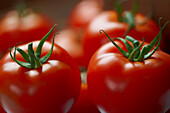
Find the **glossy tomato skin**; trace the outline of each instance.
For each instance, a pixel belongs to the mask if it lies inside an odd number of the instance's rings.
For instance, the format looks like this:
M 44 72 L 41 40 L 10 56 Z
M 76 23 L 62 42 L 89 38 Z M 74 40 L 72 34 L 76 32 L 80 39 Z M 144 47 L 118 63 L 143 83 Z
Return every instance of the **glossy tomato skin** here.
M 68 26 L 80 29 L 81 28 L 85 27 L 89 22 L 103 10 L 103 0 L 82 0 L 80 1 L 75 5 L 71 11 L 68 16 L 68 23 L 67 21 Z
M 2 107 L 0 107 L 0 113 L 6 113 Z
M 84 67 L 84 61 L 83 50 L 81 42 L 81 31 L 73 28 L 66 28 L 57 32 L 61 33 L 57 35 L 56 35 L 55 39 L 55 43 L 57 44 L 68 52 L 71 56 L 77 63 L 80 68 L 86 69 L 86 67 Z M 68 113 L 100 113 L 95 105 L 92 103 L 90 98 L 89 97 L 87 88 L 87 84 L 82 82 L 81 85 L 81 90 L 78 98 L 76 102 Z M 81 78 L 85 81 L 87 81 L 86 75 Z M 84 73 L 83 71 L 82 73 Z M 52 39 L 51 40 L 52 42 Z
M 96 106 L 93 104 L 90 98 L 88 93 L 87 84 L 86 83 L 82 83 L 81 85 L 81 89 L 80 94 L 75 104 L 68 113 L 100 113 Z
M 45 64 L 43 64 L 41 68 L 37 69 L 28 69 L 20 66 L 12 60 L 8 52 L 3 58 L 0 63 L 0 84 L 1 82 L 0 89 L 0 93 L 1 101 L 2 105 L 7 112 L 18 113 L 66 113 L 72 106 L 75 102 L 78 96 L 80 91 L 81 83 L 80 73 L 78 67 L 72 59 L 67 52 L 57 45 L 54 45 L 52 54 Z M 47 54 L 51 47 L 51 43 L 45 42 L 43 46 L 41 55 L 43 56 Z M 16 52 L 16 60 L 24 61 L 20 54 Z M 27 52 L 27 44 L 18 47 Z M 39 41 L 33 41 L 34 50 L 37 46 Z
M 170 106 L 170 102 L 169 98 L 170 94 L 170 87 L 169 83 L 170 78 L 169 74 L 170 62 L 170 56 L 162 51 L 157 51 L 149 58 L 141 62 L 131 62 L 121 54 L 114 45 L 110 42 L 103 46 L 93 55 L 88 67 L 87 74 L 87 80 L 89 95 L 91 96 L 92 100 L 96 105 L 101 112 L 108 113 L 164 113 Z M 119 42 L 115 42 L 122 48 L 125 48 L 123 44 Z
M 93 54 L 98 48 L 109 40 L 105 35 L 106 34 L 101 34 L 100 35 L 99 30 L 103 30 L 112 38 L 118 37 L 122 37 L 128 28 L 128 24 L 123 22 L 118 21 L 117 13 L 116 12 L 112 10 L 107 10 L 109 11 L 104 11 L 97 15 L 89 24 L 86 28 L 84 32 L 82 43 L 83 43 L 83 47 L 86 60 L 86 62 L 89 62 L 90 59 Z M 137 13 L 135 17 L 135 22 L 138 23 L 138 24 L 136 24 L 135 28 L 131 29 L 128 35 L 136 38 L 142 40 L 142 38 L 145 38 L 146 41 L 149 42 L 157 35 L 159 31 L 159 27 L 157 25 L 154 21 L 150 19 L 146 21 L 147 22 L 139 26 L 139 22 L 140 24 L 147 17 L 141 14 Z M 86 65 L 88 65 L 87 63 Z
M 86 63 L 84 59 L 84 54 L 82 44 L 82 35 L 81 30 L 76 29 L 72 28 L 66 28 L 61 30 L 60 30 L 58 35 L 55 36 L 55 43 L 57 44 L 68 52 L 75 61 L 77 62 L 78 66 L 85 66 Z M 52 42 L 52 37 L 51 40 Z
M 39 13 L 35 13 L 29 9 L 27 9 L 24 11 L 29 13 L 28 14 L 24 16 L 19 16 L 19 14 L 16 10 L 8 12 L 0 21 L 0 52 L 5 53 L 8 51 L 9 47 L 11 47 L 15 46 L 16 43 L 21 44 L 31 42 L 29 41 L 39 40 L 50 30 L 53 24 L 53 22 L 50 18 L 45 15 Z

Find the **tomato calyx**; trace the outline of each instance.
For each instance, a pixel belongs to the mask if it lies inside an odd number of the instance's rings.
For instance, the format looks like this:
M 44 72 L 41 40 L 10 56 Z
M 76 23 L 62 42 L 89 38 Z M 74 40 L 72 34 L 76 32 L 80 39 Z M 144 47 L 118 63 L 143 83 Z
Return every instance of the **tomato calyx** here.
M 41 39 L 35 52 L 34 53 L 33 47 L 33 43 L 29 43 L 28 46 L 28 53 L 27 53 L 21 49 L 15 46 L 14 49 L 14 53 L 12 56 L 11 47 L 10 50 L 10 55 L 13 60 L 18 64 L 23 67 L 30 69 L 40 68 L 44 62 L 45 63 L 48 60 L 52 53 L 54 44 L 54 39 L 56 34 L 59 34 L 57 33 L 54 35 L 52 45 L 50 50 L 44 57 L 40 58 L 42 49 L 42 47 L 44 43 L 51 33 L 53 29 L 54 29 L 56 25 L 54 25 L 48 33 Z M 15 56 L 16 56 L 16 51 L 18 51 L 22 56 L 26 62 L 18 61 Z
M 129 31 L 137 25 L 141 25 L 145 24 L 150 17 L 151 17 L 151 13 L 148 13 L 148 14 L 145 19 L 141 22 L 139 23 L 135 23 L 135 16 L 138 10 L 139 4 L 136 0 L 133 6 L 132 11 L 124 11 L 121 5 L 123 1 L 117 1 L 115 4 L 115 9 L 117 13 L 118 17 L 118 20 L 121 22 L 128 23 L 129 25 L 128 29 L 126 31 L 123 36 L 124 38 L 129 32 Z
M 118 0 L 115 4 L 115 9 L 117 13 L 118 17 L 118 19 L 120 22 L 124 22 L 129 24 L 129 27 L 125 33 L 124 36 L 126 36 L 131 29 L 135 27 L 135 16 L 138 9 L 138 4 L 137 0 L 134 4 L 133 10 L 131 12 L 129 11 L 124 12 L 122 6 L 121 5 L 123 1 L 119 1 L 118 3 Z
M 33 11 L 29 9 L 28 10 L 26 3 L 25 2 L 21 2 L 16 5 L 16 9 L 18 13 L 18 16 L 22 18 L 23 17 L 27 16 L 28 15 Z
M 147 44 L 143 46 L 143 45 L 145 41 L 145 40 L 144 38 L 141 44 L 140 44 L 138 40 L 136 40 L 133 38 L 129 36 L 126 36 L 125 39 L 119 37 L 117 38 L 111 39 L 108 35 L 104 30 L 100 30 L 99 32 L 101 33 L 103 32 L 116 47 L 123 55 L 131 61 L 133 62 L 137 62 L 142 61 L 149 58 L 158 48 L 160 44 L 161 40 L 161 33 L 162 31 L 168 23 L 167 21 L 161 29 L 160 21 L 161 19 L 160 17 L 159 24 L 160 30 L 158 34 L 153 40 L 150 44 L 147 45 Z M 122 41 L 125 45 L 127 49 L 127 52 L 120 48 L 113 40 L 115 40 L 116 39 Z M 133 46 L 132 46 L 128 43 L 131 42 Z M 142 49 L 139 48 L 143 47 L 142 48 Z M 155 44 L 157 43 L 157 45 Z M 155 46 L 156 45 L 156 48 Z

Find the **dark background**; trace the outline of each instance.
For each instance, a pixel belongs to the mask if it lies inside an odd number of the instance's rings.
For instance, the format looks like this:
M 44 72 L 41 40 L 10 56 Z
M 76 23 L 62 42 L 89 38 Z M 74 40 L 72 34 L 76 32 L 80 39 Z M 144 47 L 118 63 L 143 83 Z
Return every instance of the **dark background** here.
M 60 30 L 61 29 L 66 27 L 66 20 L 68 15 L 70 11 L 80 0 L 24 0 L 25 3 L 27 3 L 28 7 L 32 8 L 37 11 L 40 12 L 47 14 L 48 16 L 52 18 L 55 23 L 58 24 Z M 152 17 L 157 23 L 159 19 L 161 17 L 163 17 L 163 22 L 161 23 L 165 23 L 165 22 L 170 20 L 170 0 L 138 0 L 140 5 L 139 6 L 139 12 L 140 12 L 147 15 L 149 11 L 152 11 Z M 2 18 L 5 13 L 16 8 L 16 4 L 20 2 L 23 2 L 23 0 L 0 0 L 0 18 Z M 166 41 L 166 48 L 165 52 L 166 52 L 170 53 L 170 22 L 165 29 L 163 33 Z M 113 1 L 115 0 L 105 0 L 104 10 L 105 9 L 114 9 L 113 5 Z M 123 5 L 125 9 L 131 9 L 131 8 L 133 4 L 134 0 L 126 0 L 126 1 Z

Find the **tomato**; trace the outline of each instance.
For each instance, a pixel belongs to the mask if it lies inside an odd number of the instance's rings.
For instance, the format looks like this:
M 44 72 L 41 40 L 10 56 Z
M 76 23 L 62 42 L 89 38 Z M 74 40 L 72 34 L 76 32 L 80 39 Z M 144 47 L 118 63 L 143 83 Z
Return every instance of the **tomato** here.
M 35 40 L 40 40 L 45 34 L 45 33 L 49 31 L 52 26 L 52 21 L 50 18 L 43 14 L 37 13 L 34 12 L 29 9 L 25 9 L 22 13 L 20 13 L 14 10 L 7 13 L 0 21 L 0 52 L 4 53 L 3 54 L 7 52 L 9 48 L 9 46 L 11 47 L 15 46 L 16 43 L 23 44 L 21 43 L 26 43 Z
M 68 52 L 69 52 L 72 57 L 76 60 L 79 66 L 87 67 L 86 59 L 85 61 L 84 58 L 84 51 L 82 47 L 82 33 L 84 29 L 92 19 L 100 13 L 103 9 L 103 0 L 82 0 L 76 4 L 70 12 L 68 16 L 67 23 L 67 28 L 62 30 L 60 30 L 61 34 L 62 35 L 57 35 L 55 39 L 55 43 L 59 44 L 62 47 Z
M 87 84 L 83 84 L 82 82 L 80 94 L 77 101 L 76 102 L 76 103 L 71 109 L 68 113 L 100 113 L 97 108 L 91 101 L 89 95 L 88 96 Z
M 80 69 L 83 76 L 82 77 L 81 90 L 78 98 L 76 102 L 69 112 L 67 113 L 99 113 L 99 112 L 96 106 L 95 107 L 93 103 L 92 105 L 91 99 L 89 97 L 88 93 L 86 80 L 87 80 L 85 71 L 87 67 L 84 67 L 84 61 L 83 50 L 81 42 L 81 35 L 82 35 L 80 30 L 72 28 L 66 28 L 57 32 L 59 32 L 59 34 L 55 36 L 55 43 L 57 44 L 68 52 L 77 63 L 78 64 Z M 52 42 L 52 39 L 51 40 Z
M 47 41 L 42 44 L 44 38 L 40 41 L 34 41 L 28 45 L 28 44 L 21 45 L 16 48 L 12 52 L 12 59 L 9 52 L 1 59 L 0 66 L 0 90 L 1 102 L 6 112 L 19 113 L 66 113 L 72 106 L 75 102 L 80 92 L 81 82 L 80 74 L 79 69 L 77 65 L 66 51 L 57 45 L 54 45 L 54 41 L 52 44 Z M 24 59 L 21 54 L 21 52 L 15 52 L 15 50 L 19 51 L 17 48 L 19 48 L 26 52 L 27 51 L 29 55 L 29 59 L 25 55 Z M 16 62 L 15 58 L 19 61 L 25 62 L 23 61 L 27 60 L 26 65 L 20 63 L 20 65 Z M 36 50 L 35 55 L 33 50 Z M 32 43 L 33 47 L 30 47 Z M 47 54 L 49 58 L 47 60 Z M 36 64 L 32 64 L 32 62 L 35 63 Z M 28 60 L 30 59 L 31 57 L 31 61 Z M 50 52 L 51 56 L 49 56 Z M 46 59 L 46 61 L 43 60 Z
M 86 26 L 92 19 L 102 11 L 103 7 L 103 0 L 82 0 L 76 4 L 70 12 L 68 16 L 68 21 L 67 19 L 68 26 L 76 28 L 82 28 Z
M 96 106 L 93 104 L 89 96 L 87 88 L 87 84 L 83 83 L 81 85 L 81 89 L 80 94 L 75 104 L 68 113 L 100 113 Z
M 0 107 L 0 113 L 6 113 L 2 107 Z
M 118 17 L 116 11 L 112 10 L 105 10 L 95 17 L 89 24 L 85 30 L 84 33 L 82 41 L 83 44 L 84 54 L 86 62 L 90 62 L 89 61 L 94 52 L 102 45 L 108 41 L 104 34 L 100 34 L 99 31 L 101 29 L 105 30 L 112 38 L 117 37 L 122 37 L 128 29 L 129 28 L 129 24 L 124 22 L 120 22 L 118 19 Z M 142 24 L 138 24 L 140 23 L 146 19 L 146 16 L 143 15 L 139 13 L 138 12 L 135 16 L 135 27 L 131 29 L 129 33 L 127 35 L 134 37 L 141 40 L 142 38 L 146 38 L 144 39 L 149 42 L 157 35 L 159 31 L 159 27 L 158 26 L 153 20 L 149 19 L 144 23 Z M 86 65 L 88 65 L 87 63 Z
M 55 43 L 59 45 L 61 47 L 65 49 L 72 57 L 77 63 L 80 67 L 84 66 L 85 65 L 84 58 L 84 53 L 83 51 L 81 37 L 82 35 L 80 30 L 78 30 L 71 28 L 66 28 L 61 30 L 60 30 L 58 35 L 55 36 Z M 52 42 L 52 39 L 51 40 Z
M 134 48 L 127 49 L 125 45 L 120 41 L 113 41 L 114 45 L 110 42 L 107 43 L 99 48 L 92 57 L 89 64 L 87 71 L 87 77 L 88 91 L 90 96 L 95 104 L 102 113 L 160 113 L 164 113 L 170 106 L 170 84 L 169 86 L 170 78 L 169 74 L 170 64 L 170 55 L 160 50 L 158 51 L 154 51 L 158 48 L 158 44 L 153 51 L 156 52 L 152 54 L 148 53 L 152 48 L 155 42 L 158 37 L 152 41 L 150 45 L 147 43 L 135 40 L 133 42 L 137 42 L 141 44 Z M 117 49 L 116 44 L 126 52 L 119 51 L 122 49 Z M 139 50 L 142 45 L 143 43 L 143 49 Z M 130 37 L 128 40 L 132 42 Z M 140 50 L 141 54 L 137 54 Z M 128 55 L 128 58 L 124 57 Z M 158 43 L 160 44 L 160 39 Z M 132 44 L 135 46 L 135 43 Z

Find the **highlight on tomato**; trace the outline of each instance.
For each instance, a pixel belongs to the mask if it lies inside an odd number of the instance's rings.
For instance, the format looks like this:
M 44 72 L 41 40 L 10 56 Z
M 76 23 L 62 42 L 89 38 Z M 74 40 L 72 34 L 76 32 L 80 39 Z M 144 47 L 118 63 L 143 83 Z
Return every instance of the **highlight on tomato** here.
M 117 2 L 115 6 L 115 10 L 104 10 L 93 19 L 88 25 L 85 29 L 82 42 L 83 42 L 84 55 L 86 59 L 85 59 L 87 63 L 86 65 L 88 65 L 88 63 L 91 57 L 98 48 L 110 40 L 106 39 L 104 34 L 100 34 L 98 31 L 101 29 L 102 29 L 107 32 L 108 35 L 113 38 L 116 37 L 124 37 L 127 35 L 134 37 L 137 39 L 142 40 L 142 38 L 145 38 L 146 41 L 149 42 L 158 34 L 159 30 L 159 28 L 156 22 L 155 22 L 150 18 L 147 17 L 149 16 L 144 15 L 137 11 L 137 3 L 135 3 L 134 8 L 130 11 L 126 10 L 125 12 L 121 6 L 121 3 Z
M 39 40 L 50 30 L 53 25 L 53 22 L 51 18 L 46 15 L 41 13 L 35 12 L 31 9 L 27 8 L 20 10 L 13 10 L 6 13 L 0 20 L 0 53 L 2 54 L 6 54 L 4 53 L 8 52 L 9 46 L 11 47 L 15 46 L 16 43 L 22 44 L 30 42 L 30 41 Z
M 45 40 L 49 37 L 49 36 L 55 26 L 39 41 L 33 41 L 27 44 L 20 45 L 13 48 L 1 59 L 0 64 L 0 101 L 2 106 L 6 112 L 11 113 L 64 113 L 68 112 L 75 102 L 79 95 L 81 86 L 81 81 L 80 72 L 78 67 L 69 54 L 63 49 L 59 46 L 54 44 L 54 38 L 52 43 Z
M 87 77 L 88 91 L 91 98 L 93 102 L 98 108 L 100 112 L 109 113 L 165 113 L 170 107 L 170 101 L 169 97 L 170 91 L 170 84 L 169 86 L 170 78 L 169 74 L 170 64 L 170 55 L 158 49 L 161 41 L 161 33 L 166 24 L 160 29 L 159 34 L 155 38 L 149 45 L 145 40 L 141 41 L 135 39 L 130 36 L 126 36 L 126 38 L 116 38 L 111 39 L 109 35 L 103 30 L 100 30 L 100 33 L 104 33 L 111 41 L 100 47 L 91 58 L 87 71 Z

